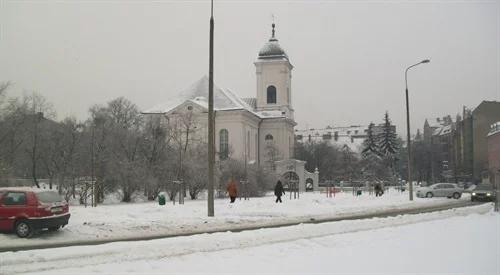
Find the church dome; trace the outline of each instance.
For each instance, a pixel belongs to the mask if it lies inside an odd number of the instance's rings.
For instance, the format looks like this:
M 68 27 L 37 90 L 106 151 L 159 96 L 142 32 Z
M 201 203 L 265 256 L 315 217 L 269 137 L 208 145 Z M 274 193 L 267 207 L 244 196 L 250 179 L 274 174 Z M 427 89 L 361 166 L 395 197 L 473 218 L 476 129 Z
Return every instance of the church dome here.
M 286 53 L 282 47 L 280 45 L 278 41 L 275 37 L 275 25 L 273 22 L 272 27 L 272 36 L 266 44 L 260 49 L 259 54 L 259 59 L 285 58 L 288 59 L 288 57 Z

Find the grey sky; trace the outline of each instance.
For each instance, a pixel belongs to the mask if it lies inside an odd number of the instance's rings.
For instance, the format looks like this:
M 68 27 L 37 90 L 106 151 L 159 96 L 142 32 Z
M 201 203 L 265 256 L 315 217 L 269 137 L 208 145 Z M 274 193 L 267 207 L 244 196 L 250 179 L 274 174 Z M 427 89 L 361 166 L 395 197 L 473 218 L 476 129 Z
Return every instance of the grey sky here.
M 372 121 L 381 122 L 385 110 L 389 112 L 400 133 L 404 131 L 405 120 L 404 97 L 404 68 L 425 58 L 431 58 L 433 62 L 413 68 L 409 75 L 410 97 L 413 129 L 421 128 L 425 118 L 459 113 L 463 105 L 474 107 L 483 100 L 500 100 L 500 5 L 498 1 L 428 1 L 422 2 L 384 1 L 215 1 L 215 81 L 219 86 L 229 88 L 243 97 L 255 96 L 255 69 L 253 64 L 260 48 L 270 36 L 271 14 L 275 14 L 278 39 L 287 52 L 293 65 L 292 94 L 298 128 L 334 125 L 366 124 Z M 151 107 L 184 89 L 208 72 L 208 45 L 209 1 L 0 1 L 0 81 L 11 81 L 15 84 L 8 94 L 21 95 L 24 90 L 42 92 L 54 105 L 60 117 L 74 115 L 81 119 L 86 118 L 89 106 L 121 96 L 127 97 L 143 109 Z

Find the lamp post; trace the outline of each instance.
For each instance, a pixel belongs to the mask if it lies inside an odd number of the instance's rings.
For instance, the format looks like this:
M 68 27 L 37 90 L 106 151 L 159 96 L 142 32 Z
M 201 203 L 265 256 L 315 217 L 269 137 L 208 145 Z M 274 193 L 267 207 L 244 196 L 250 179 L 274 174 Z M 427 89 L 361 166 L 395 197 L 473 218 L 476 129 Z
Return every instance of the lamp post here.
M 413 199 L 413 184 L 411 176 L 411 147 L 410 126 L 409 104 L 408 91 L 408 87 L 407 74 L 409 69 L 421 64 L 429 63 L 430 61 L 429 59 L 425 59 L 418 63 L 412 65 L 407 68 L 406 67 L 405 73 L 406 95 L 406 102 L 407 124 L 407 139 L 408 161 L 408 171 L 409 193 L 409 200 L 412 201 Z
M 215 125 L 213 99 L 213 51 L 214 29 L 213 6 L 213 0 L 211 2 L 210 32 L 209 51 L 209 87 L 208 120 L 208 187 L 207 185 L 208 192 L 207 204 L 208 212 L 208 216 L 213 218 L 214 214 L 214 174 L 215 152 Z

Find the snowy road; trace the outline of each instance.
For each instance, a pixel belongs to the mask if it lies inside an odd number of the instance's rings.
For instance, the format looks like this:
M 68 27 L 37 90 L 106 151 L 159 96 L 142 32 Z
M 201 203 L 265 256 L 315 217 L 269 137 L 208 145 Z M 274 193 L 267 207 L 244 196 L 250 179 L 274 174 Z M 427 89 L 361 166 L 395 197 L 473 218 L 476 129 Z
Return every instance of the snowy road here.
M 51 274 L 102 273 L 112 274 L 123 273 L 229 273 L 324 273 L 399 273 L 479 274 L 499 274 L 500 242 L 500 216 L 491 212 L 491 204 L 475 206 L 424 214 L 318 224 L 312 224 L 232 233 L 228 232 L 148 241 L 112 243 L 104 245 L 0 253 L 0 274 L 16 274 L 28 272 Z

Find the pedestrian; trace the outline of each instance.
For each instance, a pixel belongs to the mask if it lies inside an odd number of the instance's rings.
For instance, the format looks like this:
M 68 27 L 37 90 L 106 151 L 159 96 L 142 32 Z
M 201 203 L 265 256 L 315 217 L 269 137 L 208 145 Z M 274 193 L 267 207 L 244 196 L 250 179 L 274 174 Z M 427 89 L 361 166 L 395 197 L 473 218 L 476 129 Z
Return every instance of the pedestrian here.
M 230 198 L 230 203 L 234 203 L 235 200 L 237 196 L 237 187 L 236 182 L 234 179 L 234 177 L 231 177 L 230 181 L 227 187 L 227 191 Z
M 375 186 L 375 191 L 376 197 L 384 195 L 383 194 L 383 192 L 382 187 L 380 183 L 377 183 Z
M 277 198 L 276 197 L 276 202 L 277 204 L 279 200 L 280 203 L 282 203 L 281 196 L 285 194 L 283 186 L 280 180 L 278 180 L 276 185 L 274 189 L 274 193 Z

